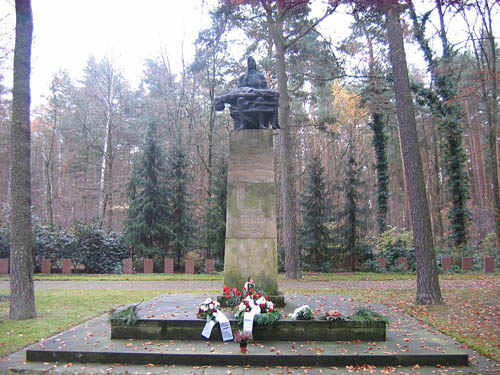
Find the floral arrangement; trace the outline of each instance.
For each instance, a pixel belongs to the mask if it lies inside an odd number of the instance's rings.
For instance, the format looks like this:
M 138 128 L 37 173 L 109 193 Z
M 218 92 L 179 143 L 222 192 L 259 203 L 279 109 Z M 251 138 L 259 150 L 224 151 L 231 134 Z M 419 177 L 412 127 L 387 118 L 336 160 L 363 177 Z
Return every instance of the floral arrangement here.
M 207 321 L 211 320 L 215 318 L 214 315 L 220 307 L 220 303 L 211 299 L 212 298 L 207 298 L 204 302 L 199 305 L 199 309 L 198 312 L 197 317 L 201 319 L 206 319 Z
M 295 320 L 310 320 L 314 319 L 314 314 L 311 308 L 307 305 L 303 305 L 297 308 L 296 308 L 292 314 L 289 314 L 290 317 Z
M 332 321 L 339 320 L 346 320 L 349 318 L 344 317 L 341 312 L 340 312 L 336 310 L 328 310 L 323 317 L 320 318 L 323 320 L 328 320 Z
M 271 324 L 281 318 L 281 314 L 275 310 L 274 304 L 263 291 L 257 289 L 253 280 L 249 279 L 244 285 L 242 291 L 235 288 L 224 287 L 223 291 L 225 298 L 229 298 L 229 306 L 236 306 L 235 317 L 239 322 L 239 326 L 242 326 L 243 322 L 244 313 L 253 311 L 256 314 L 254 318 L 255 323 L 262 325 Z

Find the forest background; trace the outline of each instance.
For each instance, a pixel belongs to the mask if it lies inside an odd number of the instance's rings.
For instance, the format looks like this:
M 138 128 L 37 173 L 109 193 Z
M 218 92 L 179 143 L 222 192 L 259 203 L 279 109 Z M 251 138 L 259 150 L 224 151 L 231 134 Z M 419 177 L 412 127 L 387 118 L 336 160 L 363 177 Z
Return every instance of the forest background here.
M 179 267 L 183 257 L 215 258 L 221 268 L 224 248 L 225 192 L 229 132 L 233 125 L 228 113 L 214 114 L 214 97 L 236 86 L 247 55 L 254 55 L 271 88 L 277 88 L 275 51 L 264 10 L 256 5 L 236 8 L 221 5 L 208 9 L 211 26 L 199 32 L 192 59 L 183 60 L 180 71 L 173 70 L 167 52 L 146 60 L 140 85 L 134 88 L 109 57 L 91 57 L 78 80 L 65 71 L 55 72 L 44 101 L 32 109 L 32 184 L 36 258 L 69 256 L 92 272 L 115 272 L 115 262 L 102 262 L 104 247 L 110 258 L 155 256 L 158 269 L 162 256 L 174 256 Z M 348 37 L 336 41 L 315 25 L 323 9 L 311 11 L 305 2 L 285 19 L 285 32 L 302 37 L 286 50 L 293 160 L 296 176 L 298 236 L 302 269 L 317 271 L 375 269 L 374 255 L 388 255 L 391 261 L 402 255 L 412 258 L 411 226 L 386 38 L 383 18 L 375 12 L 341 4 L 325 12 L 330 26 L 335 17 L 352 17 Z M 498 16 L 499 4 L 491 0 L 459 2 L 414 2 L 414 8 L 403 13 L 407 45 L 412 46 L 417 64 L 410 66 L 420 145 L 438 255 L 473 255 L 478 263 L 483 254 L 499 257 L 500 211 L 498 184 L 498 55 L 494 19 Z M 9 256 L 9 168 L 0 168 L 0 256 Z M 0 162 L 9 166 L 10 93 L 5 81 L 0 81 Z M 11 65 L 12 35 L 2 34 L 2 66 Z M 276 172 L 278 188 L 283 183 L 278 140 L 276 135 Z M 282 267 L 284 256 L 283 235 L 280 229 L 278 237 Z M 282 216 L 282 200 L 278 199 L 279 224 Z M 443 109 L 451 102 L 452 110 Z

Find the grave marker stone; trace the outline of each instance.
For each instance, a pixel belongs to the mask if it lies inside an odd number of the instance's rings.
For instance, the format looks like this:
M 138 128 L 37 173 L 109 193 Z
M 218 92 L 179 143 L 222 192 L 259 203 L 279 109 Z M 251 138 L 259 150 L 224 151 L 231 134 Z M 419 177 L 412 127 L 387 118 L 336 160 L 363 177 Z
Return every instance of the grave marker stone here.
M 124 259 L 123 262 L 123 273 L 126 274 L 132 274 L 133 270 L 133 266 L 132 259 L 128 258 L 130 259 Z
M 174 260 L 173 258 L 165 257 L 164 260 L 164 273 L 174 273 Z

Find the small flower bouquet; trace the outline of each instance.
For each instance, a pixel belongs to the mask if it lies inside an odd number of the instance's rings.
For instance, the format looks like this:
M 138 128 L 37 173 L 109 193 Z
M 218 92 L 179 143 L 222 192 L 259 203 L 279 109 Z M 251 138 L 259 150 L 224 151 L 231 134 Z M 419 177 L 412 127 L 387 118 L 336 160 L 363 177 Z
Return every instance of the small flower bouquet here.
M 253 339 L 252 333 L 250 332 L 244 332 L 240 330 L 239 330 L 235 332 L 234 333 L 234 341 L 238 343 L 239 343 L 241 353 L 246 353 L 247 351 L 247 343 Z
M 311 320 L 315 318 L 312 309 L 307 305 L 303 305 L 297 308 L 296 308 L 292 314 L 289 314 L 290 317 L 295 320 Z
M 199 305 L 199 309 L 197 315 L 198 318 L 202 319 L 206 319 L 207 321 L 211 320 L 215 318 L 214 315 L 220 307 L 220 303 L 211 299 L 212 298 L 207 298 L 204 302 Z
M 320 319 L 325 320 L 346 320 L 346 319 L 342 314 L 342 313 L 336 310 L 330 310 L 325 313 L 325 315 Z

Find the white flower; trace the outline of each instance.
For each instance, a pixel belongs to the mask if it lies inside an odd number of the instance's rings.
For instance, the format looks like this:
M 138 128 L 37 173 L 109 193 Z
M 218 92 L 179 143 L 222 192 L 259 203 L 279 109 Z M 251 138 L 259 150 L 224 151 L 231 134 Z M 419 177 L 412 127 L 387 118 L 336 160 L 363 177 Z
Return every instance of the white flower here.
M 266 304 L 266 299 L 264 297 L 260 297 L 256 302 L 257 305 Z
M 209 309 L 213 309 L 214 308 L 214 304 L 213 303 L 209 303 L 208 306 Z
M 296 320 L 298 315 L 312 309 L 307 305 L 303 305 L 297 308 L 296 308 L 292 314 L 289 314 L 289 316 Z
M 251 312 L 255 314 L 256 315 L 261 313 L 261 309 L 258 305 L 254 305 L 251 309 Z
M 203 303 L 203 304 L 207 305 L 211 303 L 212 301 L 212 299 L 211 298 L 207 298 Z
M 266 301 L 266 305 L 267 309 L 274 309 L 274 303 L 271 301 Z
M 207 309 L 206 305 L 201 305 L 200 308 L 204 313 L 205 311 L 206 313 Z

